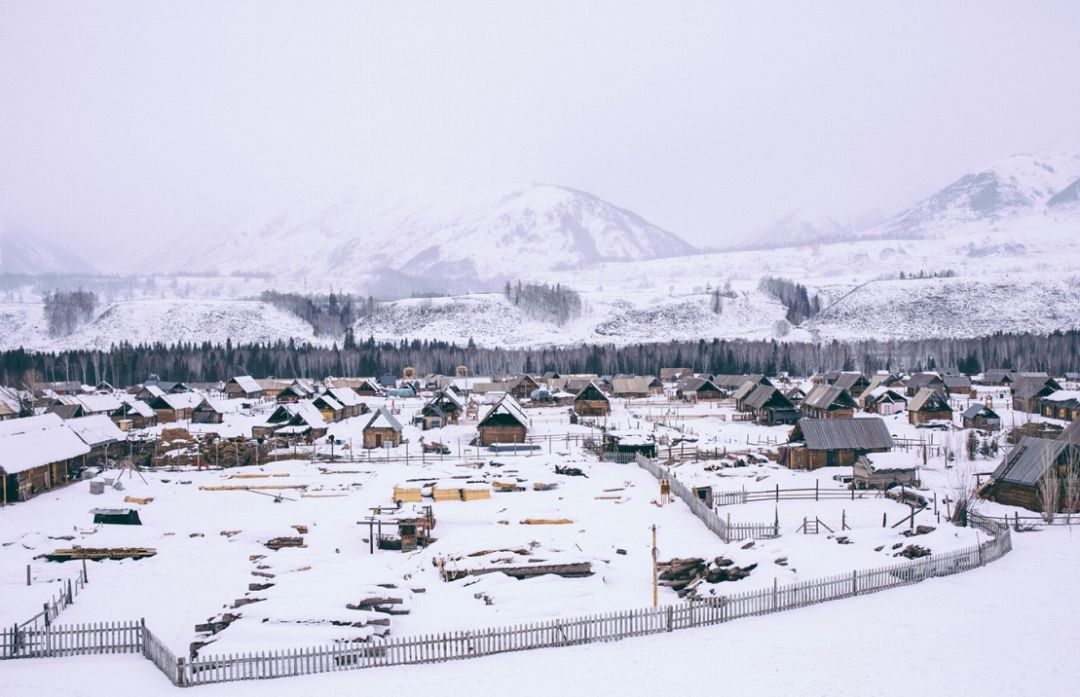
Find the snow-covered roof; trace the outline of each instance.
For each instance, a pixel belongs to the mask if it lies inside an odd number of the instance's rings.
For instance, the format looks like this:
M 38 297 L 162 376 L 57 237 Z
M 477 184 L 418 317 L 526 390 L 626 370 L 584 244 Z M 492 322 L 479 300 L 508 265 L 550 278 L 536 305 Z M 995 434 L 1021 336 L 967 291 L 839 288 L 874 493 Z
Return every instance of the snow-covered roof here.
M 160 398 L 173 410 L 192 409 L 199 405 L 204 399 L 202 395 L 195 393 L 176 393 L 174 394 L 165 394 Z
M 332 411 L 340 411 L 344 409 L 343 405 L 327 393 L 315 398 L 313 401 L 320 401 Z
M 160 387 L 156 385 L 145 385 L 143 389 L 150 395 L 153 397 L 161 397 L 165 394 L 164 390 Z
M 327 390 L 327 394 L 331 395 L 334 399 L 345 407 L 356 406 L 362 404 L 362 398 L 350 387 L 332 387 Z
M 125 436 L 109 417 L 103 414 L 96 414 L 67 420 L 66 425 L 74 431 L 82 441 L 92 448 L 99 447 L 124 440 Z
M 248 375 L 247 375 L 233 377 L 230 382 L 237 384 L 245 393 L 254 393 L 263 391 L 261 387 L 255 379 Z
M 14 474 L 89 453 L 91 448 L 55 413 L 36 416 L 0 422 L 0 469 L 9 474 Z
M 85 412 L 95 414 L 104 414 L 111 413 L 120 408 L 122 404 L 119 398 L 110 394 L 88 394 L 75 397 L 82 406 Z
M 155 416 L 154 410 L 145 402 L 137 399 L 132 395 L 126 395 L 121 397 L 122 401 L 130 407 L 130 411 L 134 412 L 140 416 L 147 418 Z
M 498 402 L 491 407 L 480 421 L 481 424 L 488 419 L 497 414 L 504 413 L 509 415 L 526 427 L 529 425 L 529 420 L 520 404 L 510 395 L 506 394 Z
M 324 428 L 326 423 L 320 411 L 315 406 L 312 401 L 306 401 L 291 405 L 288 405 L 290 411 L 293 415 L 292 423 L 294 424 L 298 421 L 302 421 L 313 428 Z
M 1080 391 L 1076 390 L 1057 390 L 1043 398 L 1043 402 L 1059 402 L 1080 401 Z
M 364 428 L 365 431 L 369 429 L 378 428 L 389 428 L 395 431 L 402 431 L 402 426 L 398 420 L 389 412 L 384 408 L 380 407 L 373 415 Z

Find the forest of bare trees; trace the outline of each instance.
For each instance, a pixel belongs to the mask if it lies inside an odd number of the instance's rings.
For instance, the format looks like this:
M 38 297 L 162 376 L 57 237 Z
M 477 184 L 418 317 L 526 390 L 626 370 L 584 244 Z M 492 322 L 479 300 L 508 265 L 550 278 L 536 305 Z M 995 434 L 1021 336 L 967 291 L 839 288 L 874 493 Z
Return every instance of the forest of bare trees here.
M 97 304 L 97 297 L 95 293 L 79 289 L 72 291 L 54 290 L 43 295 L 44 312 L 49 336 L 54 338 L 68 336 L 80 325 L 91 320 Z
M 202 382 L 221 381 L 239 373 L 259 377 L 323 377 L 329 375 L 377 376 L 388 373 L 399 374 L 404 366 L 416 367 L 419 373 L 452 374 L 456 365 L 467 365 L 475 375 L 547 371 L 611 374 L 619 373 L 658 374 L 660 368 L 688 366 L 699 372 L 726 373 L 764 372 L 808 375 L 821 370 L 914 371 L 930 368 L 949 370 L 961 364 L 1048 371 L 1055 375 L 1080 367 L 1080 332 L 1072 331 L 1048 335 L 1003 334 L 971 339 L 930 339 L 914 341 L 876 341 L 812 343 L 745 340 L 678 341 L 624 346 L 588 345 L 526 349 L 489 348 L 432 341 L 377 342 L 371 338 L 345 346 L 322 347 L 285 342 L 241 346 L 202 344 L 119 345 L 108 351 L 29 352 L 21 349 L 0 352 L 0 379 L 7 385 L 19 384 L 28 370 L 36 370 L 47 380 L 79 380 L 90 385 L 102 379 L 119 386 L 140 383 L 152 372 L 166 379 Z

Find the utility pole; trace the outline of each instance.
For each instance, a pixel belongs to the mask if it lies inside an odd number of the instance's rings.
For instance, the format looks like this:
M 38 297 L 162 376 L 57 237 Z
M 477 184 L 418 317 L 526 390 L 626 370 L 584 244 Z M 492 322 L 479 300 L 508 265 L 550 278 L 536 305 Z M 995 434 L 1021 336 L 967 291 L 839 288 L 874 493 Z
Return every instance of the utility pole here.
M 651 551 L 652 563 L 652 605 L 654 609 L 658 607 L 658 555 L 656 533 L 656 524 L 651 525 L 652 541 Z

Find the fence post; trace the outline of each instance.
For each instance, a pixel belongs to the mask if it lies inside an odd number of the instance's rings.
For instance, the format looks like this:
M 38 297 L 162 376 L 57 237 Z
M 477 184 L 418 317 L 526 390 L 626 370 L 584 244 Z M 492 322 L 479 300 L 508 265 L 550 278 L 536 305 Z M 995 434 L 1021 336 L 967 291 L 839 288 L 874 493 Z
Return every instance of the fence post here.
M 854 596 L 858 595 L 858 571 L 854 570 L 852 573 L 852 595 Z
M 50 625 L 50 620 L 49 605 L 47 602 L 43 604 L 43 613 L 45 626 L 47 629 Z
M 182 687 L 186 686 L 185 673 L 185 659 L 179 656 L 176 660 L 176 675 L 175 686 Z
M 667 632 L 673 632 L 673 613 L 674 607 L 669 605 L 666 609 Z
M 778 579 L 774 576 L 773 595 L 773 609 L 774 611 L 778 610 Z

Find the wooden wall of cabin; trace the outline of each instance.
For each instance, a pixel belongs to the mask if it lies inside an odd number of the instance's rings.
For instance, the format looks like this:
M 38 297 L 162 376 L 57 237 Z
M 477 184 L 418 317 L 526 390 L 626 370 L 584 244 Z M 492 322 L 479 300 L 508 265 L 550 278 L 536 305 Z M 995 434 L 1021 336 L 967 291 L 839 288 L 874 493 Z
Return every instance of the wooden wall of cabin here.
M 501 443 L 525 443 L 526 429 L 523 425 L 511 425 L 484 426 L 479 428 L 480 444 L 484 446 Z

